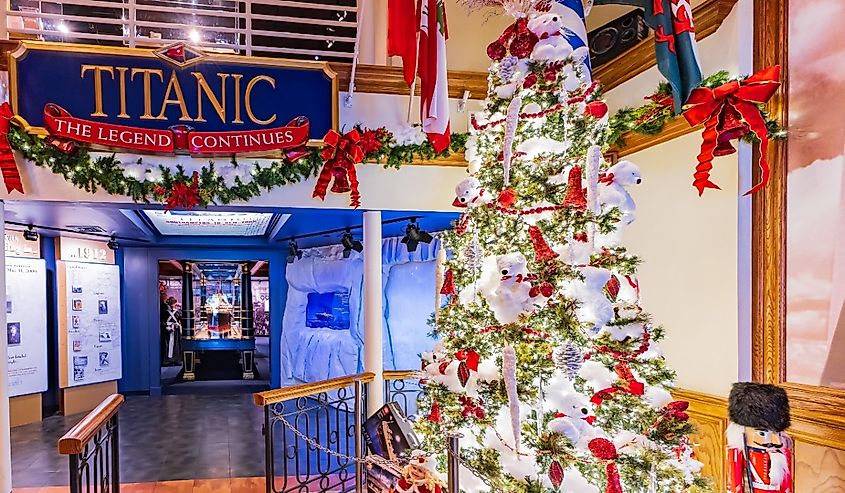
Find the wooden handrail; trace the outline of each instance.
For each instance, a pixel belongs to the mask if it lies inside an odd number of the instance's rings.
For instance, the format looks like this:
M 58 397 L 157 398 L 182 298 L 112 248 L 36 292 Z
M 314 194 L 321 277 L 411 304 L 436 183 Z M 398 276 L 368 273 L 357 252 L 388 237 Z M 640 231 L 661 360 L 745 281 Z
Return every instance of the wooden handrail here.
M 420 372 L 417 370 L 383 370 L 383 376 L 384 380 L 405 380 L 418 378 L 415 376 Z
M 284 401 L 340 389 L 350 386 L 356 382 L 369 383 L 374 380 L 376 374 L 369 372 L 359 374 L 339 377 L 318 382 L 300 384 L 257 393 L 253 394 L 255 404 L 259 406 L 265 406 Z
M 58 452 L 63 455 L 79 454 L 83 452 L 85 446 L 94 436 L 98 431 L 108 424 L 109 420 L 118 413 L 119 409 L 123 404 L 125 400 L 124 396 L 120 394 L 112 394 L 100 403 L 95 409 L 90 412 L 80 421 L 59 439 L 58 444 Z

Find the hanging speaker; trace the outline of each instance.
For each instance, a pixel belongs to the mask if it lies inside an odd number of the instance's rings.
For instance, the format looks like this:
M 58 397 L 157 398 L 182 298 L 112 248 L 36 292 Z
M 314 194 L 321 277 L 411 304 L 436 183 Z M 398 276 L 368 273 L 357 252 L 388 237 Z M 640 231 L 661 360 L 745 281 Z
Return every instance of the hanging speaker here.
M 648 36 L 649 30 L 643 19 L 643 10 L 637 9 L 606 24 L 588 33 L 588 41 L 591 58 L 591 64 L 593 68 L 603 65 L 633 47 Z

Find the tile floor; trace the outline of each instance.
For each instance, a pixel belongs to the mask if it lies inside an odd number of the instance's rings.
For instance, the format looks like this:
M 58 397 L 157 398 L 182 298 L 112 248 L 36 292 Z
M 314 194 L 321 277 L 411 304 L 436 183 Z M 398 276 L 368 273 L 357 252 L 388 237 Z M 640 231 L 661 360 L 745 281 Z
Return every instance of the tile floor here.
M 227 491 L 227 483 L 232 491 L 243 491 L 240 484 L 264 476 L 264 450 L 262 433 L 262 409 L 254 405 L 250 394 L 228 396 L 208 395 L 128 396 L 120 416 L 121 464 L 121 479 L 123 483 L 157 483 L 155 491 L 190 492 L 201 486 L 203 491 Z M 52 491 L 37 488 L 68 485 L 68 468 L 67 457 L 59 455 L 56 449 L 57 439 L 81 419 L 82 415 L 49 417 L 42 422 L 14 428 L 12 436 L 13 487 L 30 489 L 21 491 L 48 493 Z M 148 484 L 137 491 L 151 491 Z M 222 480 L 209 483 L 206 479 Z

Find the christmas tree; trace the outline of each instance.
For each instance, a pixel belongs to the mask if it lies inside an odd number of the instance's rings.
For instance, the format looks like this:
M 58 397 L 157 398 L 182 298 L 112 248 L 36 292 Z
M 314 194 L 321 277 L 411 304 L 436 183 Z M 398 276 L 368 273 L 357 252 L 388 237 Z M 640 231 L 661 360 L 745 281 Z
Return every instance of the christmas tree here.
M 489 73 L 489 91 L 483 112 L 474 116 L 466 154 L 470 176 L 457 185 L 455 205 L 465 209 L 454 229 L 443 236 L 448 253 L 441 293 L 449 299 L 434 318 L 434 333 L 442 339 L 433 353 L 423 354 L 423 383 L 420 415 L 415 425 L 430 463 L 442 473 L 448 436 L 460 435 L 461 487 L 462 491 L 608 493 L 707 491 L 707 482 L 698 475 L 702 464 L 694 459 L 686 404 L 670 396 L 673 377 L 657 345 L 663 331 L 641 307 L 636 270 L 639 260 L 622 246 L 622 231 L 635 220 L 635 206 L 628 189 L 641 183 L 639 168 L 628 160 L 611 164 L 603 157 L 608 131 L 607 107 L 585 64 L 587 48 L 574 49 L 561 34 L 566 32 L 565 17 L 544 6 L 525 3 L 510 8 L 517 20 L 486 50 L 493 61 Z M 414 490 L 412 483 L 406 491 L 432 491 L 430 481 Z

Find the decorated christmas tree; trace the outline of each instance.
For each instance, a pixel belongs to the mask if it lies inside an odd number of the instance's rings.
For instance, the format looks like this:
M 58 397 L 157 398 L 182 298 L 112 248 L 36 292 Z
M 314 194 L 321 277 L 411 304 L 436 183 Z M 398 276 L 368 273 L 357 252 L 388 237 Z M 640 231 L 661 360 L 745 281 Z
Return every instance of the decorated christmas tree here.
M 465 209 L 455 228 L 443 237 L 449 256 L 444 266 L 442 294 L 448 299 L 434 318 L 434 331 L 441 340 L 434 352 L 423 355 L 424 389 L 416 428 L 431 468 L 444 472 L 448 436 L 460 436 L 461 487 L 462 491 L 608 493 L 707 491 L 688 434 L 694 431 L 685 411 L 688 403 L 674 400 L 670 394 L 674 377 L 657 346 L 663 331 L 641 307 L 636 268 L 640 260 L 625 250 L 621 234 L 635 219 L 635 205 L 628 190 L 641 182 L 639 167 L 629 161 L 609 162 L 605 156 L 609 117 L 597 82 L 590 80 L 586 47 L 574 49 L 566 39 L 566 17 L 546 4 L 525 3 L 508 7 L 517 20 L 486 50 L 493 61 L 489 73 L 489 92 L 483 112 L 474 116 L 466 154 L 470 175 L 457 186 L 455 205 Z M 418 483 L 405 481 L 406 491 L 438 490 L 417 474 Z

